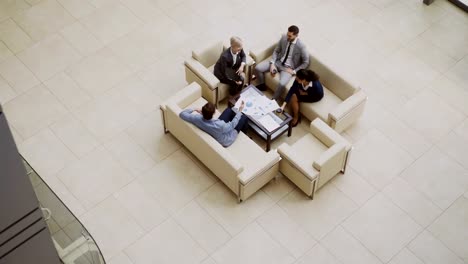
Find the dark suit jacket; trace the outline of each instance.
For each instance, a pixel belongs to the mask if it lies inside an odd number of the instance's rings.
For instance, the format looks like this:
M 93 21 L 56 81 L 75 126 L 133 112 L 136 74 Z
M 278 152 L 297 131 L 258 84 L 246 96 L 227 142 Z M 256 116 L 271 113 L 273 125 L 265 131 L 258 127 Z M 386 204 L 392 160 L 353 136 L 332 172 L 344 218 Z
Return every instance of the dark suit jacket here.
M 293 50 L 292 56 L 293 68 L 296 72 L 301 69 L 306 69 L 309 65 L 309 55 L 307 51 L 305 46 L 301 40 L 302 39 L 298 39 Z M 277 45 L 273 53 L 272 58 L 272 62 L 280 61 L 285 54 L 287 50 L 288 44 L 287 36 L 283 34 Z
M 229 48 L 223 51 L 215 65 L 214 70 L 214 74 L 220 81 L 225 83 L 229 83 L 227 80 L 240 77 L 236 76 L 231 76 L 233 72 L 237 71 L 240 66 L 242 62 L 246 63 L 246 55 L 243 49 L 237 54 L 236 64 L 233 64 L 233 58 L 231 52 Z

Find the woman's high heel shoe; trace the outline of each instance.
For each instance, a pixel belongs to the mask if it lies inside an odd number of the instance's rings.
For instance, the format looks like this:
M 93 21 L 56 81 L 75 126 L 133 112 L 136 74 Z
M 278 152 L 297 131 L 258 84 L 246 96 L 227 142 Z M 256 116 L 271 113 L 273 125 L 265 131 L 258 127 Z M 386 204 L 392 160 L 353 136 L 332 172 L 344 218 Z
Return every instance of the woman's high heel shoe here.
M 297 121 L 294 123 L 295 122 L 291 122 L 291 126 L 294 127 L 295 127 L 301 122 L 302 116 L 299 114 Z
M 300 123 L 299 118 L 294 124 L 294 121 L 291 121 L 291 127 L 295 127 Z

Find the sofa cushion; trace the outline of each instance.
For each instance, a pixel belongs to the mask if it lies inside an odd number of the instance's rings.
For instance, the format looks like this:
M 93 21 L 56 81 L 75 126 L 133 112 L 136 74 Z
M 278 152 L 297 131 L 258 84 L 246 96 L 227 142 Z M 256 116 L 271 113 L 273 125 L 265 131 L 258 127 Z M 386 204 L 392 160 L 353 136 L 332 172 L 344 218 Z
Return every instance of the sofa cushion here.
M 191 104 L 186 107 L 185 109 L 200 109 L 208 102 L 203 98 L 201 97 L 199 98 L 191 103 Z
M 263 149 L 259 147 L 256 143 L 243 133 L 241 132 L 233 144 L 227 148 L 230 153 L 239 163 L 243 165 L 244 169 L 242 173 L 238 175 L 239 179 L 241 183 L 245 184 L 250 181 L 255 177 L 257 173 L 261 173 L 261 169 L 268 163 L 268 157 Z
M 193 110 L 197 109 L 201 109 L 207 102 L 207 100 L 201 97 L 186 107 L 185 109 L 193 109 Z M 221 113 L 217 110 L 216 110 L 213 116 L 213 118 L 217 118 L 219 117 Z
M 318 117 L 324 121 L 324 122 L 328 123 L 328 116 L 330 112 L 337 108 L 340 103 L 342 103 L 341 99 L 333 93 L 329 91 L 326 87 L 323 87 L 324 93 L 324 97 L 320 101 L 313 103 L 300 103 L 300 111 L 304 116 L 311 117 Z
M 210 66 L 206 68 L 212 73 L 214 73 L 214 68 L 215 64 L 213 64 Z
M 273 92 L 277 90 L 276 89 L 279 83 L 280 79 L 279 74 L 276 74 L 275 77 L 272 77 L 272 75 L 268 73 L 266 74 L 265 75 L 265 83 Z M 282 98 L 285 98 L 287 94 L 295 79 L 293 76 L 285 87 L 284 92 L 283 90 Z
M 295 161 L 302 169 L 310 175 L 316 175 L 316 171 L 313 167 L 313 161 L 317 160 L 323 152 L 324 152 L 329 148 L 311 134 L 307 134 L 294 143 L 291 147 L 292 151 L 298 154 L 302 159 Z

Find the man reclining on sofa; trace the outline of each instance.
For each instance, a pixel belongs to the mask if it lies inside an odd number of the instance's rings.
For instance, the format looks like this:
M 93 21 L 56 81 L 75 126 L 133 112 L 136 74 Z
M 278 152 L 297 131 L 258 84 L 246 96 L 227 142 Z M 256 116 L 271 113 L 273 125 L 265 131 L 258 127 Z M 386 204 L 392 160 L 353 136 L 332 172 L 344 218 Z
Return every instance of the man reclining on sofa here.
M 242 102 L 238 112 L 236 113 L 230 108 L 225 109 L 218 119 L 212 119 L 216 109 L 213 103 L 208 102 L 203 106 L 201 110 L 185 109 L 179 115 L 182 119 L 193 124 L 210 135 L 220 143 L 223 147 L 229 147 L 235 140 L 240 131 L 246 132 L 247 128 L 247 117 L 241 113 L 244 106 L 244 102 Z M 192 114 L 195 110 L 198 114 Z

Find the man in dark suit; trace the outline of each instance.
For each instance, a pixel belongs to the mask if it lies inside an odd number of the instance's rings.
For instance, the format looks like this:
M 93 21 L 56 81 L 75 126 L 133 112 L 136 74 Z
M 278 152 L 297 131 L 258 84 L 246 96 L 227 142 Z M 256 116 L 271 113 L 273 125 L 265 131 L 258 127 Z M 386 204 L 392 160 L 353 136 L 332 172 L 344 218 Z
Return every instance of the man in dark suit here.
M 299 30 L 297 26 L 293 25 L 288 28 L 287 34 L 282 36 L 277 45 L 272 55 L 271 60 L 266 60 L 259 63 L 255 68 L 258 82 L 257 88 L 264 91 L 267 89 L 264 82 L 264 72 L 270 72 L 273 76 L 277 73 L 280 73 L 280 82 L 274 93 L 273 98 L 274 99 L 278 100 L 283 93 L 285 87 L 293 76 L 301 69 L 306 69 L 309 65 L 309 55 L 303 42 L 298 38 Z
M 223 51 L 214 68 L 214 74 L 221 82 L 229 85 L 230 87 L 229 92 L 231 96 L 238 94 L 241 91 L 245 78 L 244 68 L 246 63 L 246 55 L 243 49 L 243 44 L 241 39 L 237 37 L 231 37 L 230 42 L 230 48 Z

